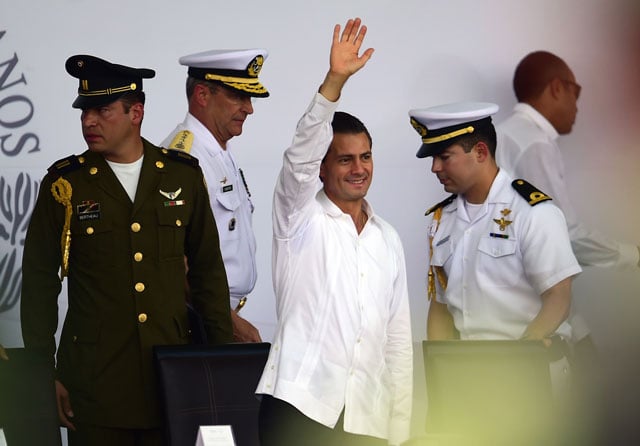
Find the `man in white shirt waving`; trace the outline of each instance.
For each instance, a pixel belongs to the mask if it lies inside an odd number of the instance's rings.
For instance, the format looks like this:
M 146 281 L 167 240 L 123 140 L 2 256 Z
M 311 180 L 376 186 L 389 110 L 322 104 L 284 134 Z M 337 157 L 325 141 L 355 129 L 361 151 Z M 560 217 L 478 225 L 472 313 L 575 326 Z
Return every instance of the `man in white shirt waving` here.
M 298 124 L 292 144 L 285 152 L 283 166 L 275 189 L 273 215 L 274 238 L 273 271 L 278 323 L 270 354 L 257 390 L 262 396 L 260 416 L 260 436 L 262 446 L 346 444 L 369 445 L 399 444 L 408 439 L 412 396 L 412 350 L 410 320 L 403 249 L 396 231 L 375 213 L 365 197 L 372 180 L 373 164 L 370 133 L 358 119 L 346 113 L 335 112 L 342 89 L 347 80 L 367 63 L 373 53 L 371 48 L 359 53 L 367 29 L 359 19 L 349 19 L 342 33 L 338 24 L 334 29 L 329 70 L 318 92 Z

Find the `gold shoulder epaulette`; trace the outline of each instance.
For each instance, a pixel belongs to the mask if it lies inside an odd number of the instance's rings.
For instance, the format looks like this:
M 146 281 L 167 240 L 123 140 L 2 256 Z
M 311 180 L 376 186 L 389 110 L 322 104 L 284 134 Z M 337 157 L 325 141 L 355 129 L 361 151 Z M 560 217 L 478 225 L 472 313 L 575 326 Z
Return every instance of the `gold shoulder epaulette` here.
M 453 194 L 442 201 L 438 203 L 430 208 L 425 212 L 425 216 L 429 215 L 430 214 L 439 208 L 444 207 L 451 203 L 452 201 L 456 199 L 457 195 Z
M 199 165 L 198 159 L 194 157 L 187 153 L 180 150 L 166 149 L 164 148 L 160 150 L 164 155 L 174 160 L 196 167 Z
M 511 184 L 514 189 L 532 206 L 534 206 L 544 201 L 551 200 L 553 199 L 526 181 L 522 179 L 515 179 Z
M 82 166 L 85 161 L 84 157 L 80 156 L 72 155 L 71 156 L 61 159 L 55 162 L 47 169 L 50 174 L 57 174 L 59 177 L 65 174 L 78 169 Z
M 194 140 L 194 136 L 192 132 L 188 130 L 182 130 L 176 134 L 174 138 L 170 144 L 169 143 L 168 149 L 177 150 L 184 151 L 182 152 L 190 153 Z

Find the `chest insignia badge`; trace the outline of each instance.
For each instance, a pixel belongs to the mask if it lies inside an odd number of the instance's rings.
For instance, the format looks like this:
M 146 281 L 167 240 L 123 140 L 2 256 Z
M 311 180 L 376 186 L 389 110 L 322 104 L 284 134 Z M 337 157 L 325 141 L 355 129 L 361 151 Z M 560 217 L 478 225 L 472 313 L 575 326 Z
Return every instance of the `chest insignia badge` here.
M 493 219 L 493 221 L 499 225 L 500 232 L 501 231 L 505 231 L 508 226 L 513 222 L 504 218 L 506 217 L 511 213 L 511 209 L 506 208 L 499 212 L 503 215 L 500 219 Z
M 174 200 L 181 194 L 182 190 L 180 187 L 179 189 L 174 192 L 167 192 L 160 190 L 159 189 L 160 194 L 170 200 Z

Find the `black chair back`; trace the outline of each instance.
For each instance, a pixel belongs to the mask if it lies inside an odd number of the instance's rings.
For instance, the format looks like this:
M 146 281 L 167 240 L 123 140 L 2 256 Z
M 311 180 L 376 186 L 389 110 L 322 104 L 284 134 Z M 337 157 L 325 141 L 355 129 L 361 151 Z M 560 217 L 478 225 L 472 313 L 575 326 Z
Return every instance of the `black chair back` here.
M 199 426 L 204 425 L 231 425 L 235 441 L 237 446 L 258 446 L 258 424 L 259 400 L 254 393 L 264 368 L 270 347 L 269 343 L 241 343 L 216 346 L 195 345 L 163 346 L 154 346 L 154 356 L 159 378 L 161 396 L 164 406 L 169 446 L 194 446 Z

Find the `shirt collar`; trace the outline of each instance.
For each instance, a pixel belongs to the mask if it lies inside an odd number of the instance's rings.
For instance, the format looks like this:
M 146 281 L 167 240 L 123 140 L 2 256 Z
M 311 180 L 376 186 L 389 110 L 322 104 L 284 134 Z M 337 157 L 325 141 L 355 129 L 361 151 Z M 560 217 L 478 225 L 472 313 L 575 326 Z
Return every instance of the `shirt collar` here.
M 531 119 L 551 140 L 555 140 L 558 138 L 559 134 L 550 122 L 540 113 L 536 109 L 530 105 L 525 103 L 517 103 L 514 108 L 514 113 L 519 113 L 523 114 Z
M 339 217 L 346 214 L 333 202 L 329 198 L 325 193 L 324 189 L 320 189 L 316 195 L 316 199 L 321 205 L 325 212 L 332 217 Z M 375 216 L 373 209 L 369 203 L 365 199 L 363 202 L 365 211 L 369 219 L 373 219 Z

